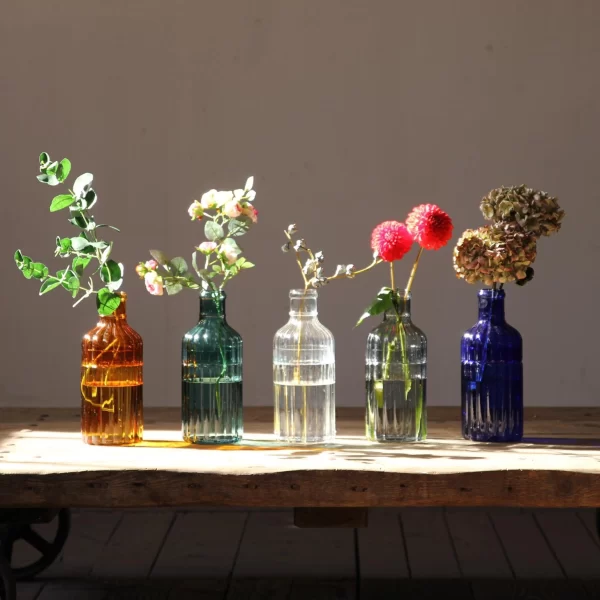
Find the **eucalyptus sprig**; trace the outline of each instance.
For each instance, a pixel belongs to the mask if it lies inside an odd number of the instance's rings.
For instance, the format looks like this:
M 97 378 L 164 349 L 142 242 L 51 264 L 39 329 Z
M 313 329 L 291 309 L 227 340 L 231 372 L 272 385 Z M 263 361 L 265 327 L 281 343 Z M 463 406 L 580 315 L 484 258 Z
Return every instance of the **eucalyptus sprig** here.
M 92 186 L 94 176 L 90 173 L 84 173 L 75 180 L 72 188 L 66 193 L 55 196 L 50 204 L 50 212 L 56 212 L 68 208 L 70 215 L 69 222 L 81 231 L 79 235 L 71 237 L 56 237 L 55 256 L 66 259 L 71 259 L 70 266 L 57 271 L 55 275 L 51 275 L 49 267 L 43 263 L 35 261 L 18 250 L 13 254 L 16 263 L 26 279 L 38 279 L 41 283 L 39 294 L 43 295 L 54 289 L 61 287 L 68 291 L 73 299 L 82 294 L 74 305 L 95 294 L 98 313 L 105 316 L 112 314 L 118 307 L 121 301 L 120 295 L 115 292 L 122 286 L 124 267 L 110 258 L 113 243 L 99 239 L 98 229 L 106 227 L 119 231 L 115 226 L 101 224 L 97 224 L 90 210 L 96 204 L 98 197 Z M 42 152 L 39 157 L 40 173 L 37 178 L 40 182 L 52 186 L 56 186 L 65 182 L 71 171 L 71 162 L 65 158 L 59 162 L 53 161 L 46 152 Z M 92 262 L 97 262 L 96 268 L 87 278 L 87 283 L 83 286 L 84 272 Z M 95 289 L 94 277 L 97 273 L 103 285 Z
M 243 251 L 235 239 L 246 234 L 258 218 L 258 212 L 253 205 L 256 193 L 253 189 L 254 177 L 248 177 L 244 188 L 230 191 L 218 191 L 213 189 L 203 194 L 201 201 L 195 200 L 189 208 L 188 213 L 194 221 L 206 219 L 204 231 L 207 241 L 201 243 L 192 254 L 192 273 L 184 257 L 176 257 L 171 259 L 161 250 L 149 250 L 153 260 L 139 263 L 135 271 L 144 279 L 147 290 L 153 295 L 162 295 L 165 288 L 168 295 L 178 294 L 183 288 L 197 289 L 201 287 L 214 291 L 222 290 L 229 281 L 243 270 L 256 266 L 241 255 Z M 159 275 L 158 266 L 163 268 L 164 273 Z M 197 264 L 204 256 L 204 264 Z
M 351 279 L 360 274 L 369 270 L 382 262 L 377 254 L 373 255 L 373 262 L 366 267 L 357 271 L 354 264 L 338 264 L 333 275 L 327 276 L 325 274 L 323 265 L 325 258 L 323 251 L 313 252 L 306 244 L 304 239 L 294 239 L 294 236 L 298 231 L 296 224 L 290 224 L 284 233 L 288 240 L 282 247 L 282 251 L 287 253 L 293 250 L 296 256 L 296 261 L 300 270 L 306 290 L 310 287 L 319 288 L 333 280 L 346 278 Z M 303 265 L 303 252 L 308 256 Z

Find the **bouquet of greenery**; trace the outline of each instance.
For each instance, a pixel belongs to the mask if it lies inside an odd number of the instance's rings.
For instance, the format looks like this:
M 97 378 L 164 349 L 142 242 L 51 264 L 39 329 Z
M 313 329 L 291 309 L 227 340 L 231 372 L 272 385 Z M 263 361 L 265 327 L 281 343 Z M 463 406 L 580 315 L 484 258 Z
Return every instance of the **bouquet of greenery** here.
M 201 243 L 192 254 L 192 266 L 196 276 L 191 272 L 185 259 L 181 257 L 170 259 L 161 250 L 149 250 L 153 260 L 140 262 L 136 268 L 136 272 L 144 281 L 148 292 L 153 295 L 163 295 L 165 288 L 168 295 L 178 294 L 183 288 L 197 289 L 203 287 L 216 293 L 224 288 L 227 282 L 242 271 L 254 267 L 254 264 L 242 257 L 242 250 L 235 239 L 248 232 L 252 225 L 258 222 L 258 212 L 252 203 L 257 193 L 253 189 L 253 177 L 249 177 L 244 188 L 231 191 L 218 191 L 213 189 L 203 194 L 200 201 L 196 200 L 189 206 L 188 213 L 194 222 L 205 219 L 204 233 L 207 240 Z M 198 251 L 204 258 L 204 265 L 198 265 Z M 158 270 L 159 266 L 163 268 L 164 274 L 160 274 Z
M 17 266 L 27 279 L 37 279 L 41 284 L 39 294 L 43 295 L 61 286 L 74 298 L 80 296 L 73 306 L 95 294 L 98 313 L 105 316 L 112 314 L 118 307 L 121 301 L 120 295 L 116 293 L 123 283 L 123 265 L 110 259 L 113 243 L 100 239 L 98 231 L 102 228 L 110 228 L 119 231 L 115 226 L 97 223 L 90 211 L 97 201 L 98 197 L 96 191 L 92 188 L 93 178 L 92 173 L 84 173 L 75 180 L 72 188 L 65 193 L 55 196 L 50 205 L 50 212 L 69 209 L 69 223 L 79 230 L 79 234 L 71 237 L 56 237 L 55 256 L 68 260 L 70 264 L 52 275 L 48 266 L 25 255 L 18 249 L 14 256 Z M 42 152 L 39 158 L 40 174 L 36 177 L 40 182 L 52 186 L 56 186 L 65 182 L 71 172 L 71 162 L 65 158 L 59 162 L 51 160 L 47 152 Z M 84 271 L 89 268 L 90 263 L 95 265 L 94 271 L 87 275 L 87 283 L 81 284 L 85 278 Z M 95 287 L 95 278 L 99 278 L 101 283 L 100 287 Z

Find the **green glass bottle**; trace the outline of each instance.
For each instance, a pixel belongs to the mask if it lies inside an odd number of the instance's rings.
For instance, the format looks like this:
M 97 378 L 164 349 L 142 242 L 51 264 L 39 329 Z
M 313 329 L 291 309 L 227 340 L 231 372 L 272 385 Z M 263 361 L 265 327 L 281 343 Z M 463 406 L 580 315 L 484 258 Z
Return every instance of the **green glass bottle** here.
M 226 321 L 225 305 L 226 295 L 223 291 L 202 290 L 200 294 L 200 313 L 198 325 L 185 334 L 182 344 L 182 431 L 184 440 L 196 444 L 225 444 L 238 442 L 242 438 L 243 428 L 242 391 L 242 373 L 243 369 L 242 354 L 243 342 L 241 337 Z

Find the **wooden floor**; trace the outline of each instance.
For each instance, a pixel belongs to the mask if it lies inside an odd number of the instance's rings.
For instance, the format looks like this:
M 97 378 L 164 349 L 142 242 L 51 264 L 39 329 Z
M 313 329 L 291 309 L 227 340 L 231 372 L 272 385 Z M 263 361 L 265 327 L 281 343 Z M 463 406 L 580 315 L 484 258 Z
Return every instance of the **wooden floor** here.
M 298 529 L 292 525 L 292 510 L 212 510 L 74 510 L 71 534 L 60 558 L 35 581 L 19 584 L 18 600 L 101 600 L 118 599 L 177 600 L 181 599 L 226 600 L 315 600 L 418 599 L 535 600 L 550 599 L 571 600 L 600 598 L 600 546 L 595 533 L 594 512 L 590 510 L 454 509 L 376 509 L 370 511 L 368 529 Z M 29 549 L 15 547 L 15 557 L 24 560 Z

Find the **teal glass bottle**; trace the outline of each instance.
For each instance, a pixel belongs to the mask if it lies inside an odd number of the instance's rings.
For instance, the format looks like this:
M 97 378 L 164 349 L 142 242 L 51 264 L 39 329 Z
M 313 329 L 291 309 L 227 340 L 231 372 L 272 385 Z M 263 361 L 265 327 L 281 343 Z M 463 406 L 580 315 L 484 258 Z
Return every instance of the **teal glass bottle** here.
M 225 307 L 226 295 L 223 291 L 202 290 L 200 294 L 200 312 L 198 325 L 185 334 L 182 344 L 182 430 L 184 441 L 196 444 L 226 444 L 238 442 L 242 438 L 243 428 L 242 393 L 243 345 L 241 336 L 227 324 Z

